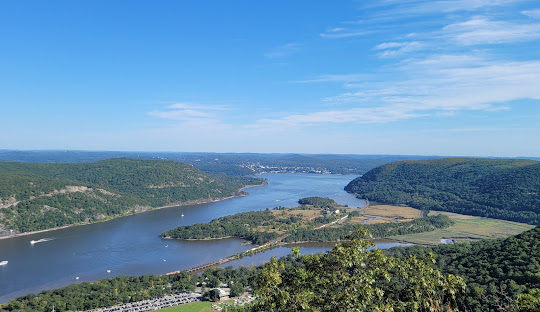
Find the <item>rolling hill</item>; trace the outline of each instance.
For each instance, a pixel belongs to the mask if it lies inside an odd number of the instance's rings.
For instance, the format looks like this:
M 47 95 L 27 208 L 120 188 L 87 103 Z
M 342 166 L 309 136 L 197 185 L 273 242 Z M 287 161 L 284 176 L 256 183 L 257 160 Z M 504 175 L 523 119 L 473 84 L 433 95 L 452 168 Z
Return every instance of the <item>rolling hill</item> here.
M 540 162 L 532 160 L 500 159 L 447 158 L 421 161 L 403 161 L 386 164 L 371 170 L 364 175 L 352 181 L 345 187 L 346 191 L 354 193 L 359 197 L 384 203 L 408 205 L 412 207 L 424 210 L 436 210 L 536 224 L 540 224 Z
M 138 160 L 122 158 L 88 163 L 71 164 L 0 162 L 0 233 L 35 231 L 67 225 L 90 222 L 142 211 L 157 207 L 174 204 L 183 204 L 214 200 L 236 195 L 243 186 L 263 183 L 262 179 L 219 176 L 210 176 L 192 166 L 172 161 L 154 160 Z

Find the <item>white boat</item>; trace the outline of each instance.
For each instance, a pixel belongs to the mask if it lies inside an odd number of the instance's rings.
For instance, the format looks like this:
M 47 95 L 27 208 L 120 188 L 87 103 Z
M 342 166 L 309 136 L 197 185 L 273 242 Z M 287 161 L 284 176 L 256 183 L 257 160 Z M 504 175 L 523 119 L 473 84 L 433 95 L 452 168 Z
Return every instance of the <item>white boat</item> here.
M 166 262 L 166 259 L 163 259 L 163 262 Z
M 184 217 L 184 214 L 182 212 L 181 217 Z
M 38 241 L 32 240 L 30 242 L 32 245 L 36 243 Z
M 74 279 L 79 280 L 79 277 L 78 276 Z
M 108 268 L 107 273 L 110 273 L 112 271 L 109 269 Z
M 0 266 L 6 265 L 9 263 L 7 262 L 9 261 L 5 260 L 0 262 Z

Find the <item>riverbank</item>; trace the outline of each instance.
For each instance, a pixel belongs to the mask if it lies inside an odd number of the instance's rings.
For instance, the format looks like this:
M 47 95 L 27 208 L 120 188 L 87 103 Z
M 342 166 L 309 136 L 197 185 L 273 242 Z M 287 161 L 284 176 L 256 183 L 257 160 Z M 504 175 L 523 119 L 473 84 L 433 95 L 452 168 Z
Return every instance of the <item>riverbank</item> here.
M 5 234 L 0 235 L 0 240 L 42 233 L 45 233 L 68 228 L 93 224 L 105 222 L 124 217 L 156 210 L 177 207 L 197 205 L 213 203 L 239 197 L 243 197 L 250 194 L 242 191 L 248 188 L 267 185 L 267 180 L 263 184 L 257 185 L 248 185 L 241 188 L 236 191 L 236 195 L 213 199 L 202 199 L 183 202 L 177 202 L 158 207 L 142 206 L 137 207 L 137 206 L 132 207 L 124 213 L 119 215 L 106 217 L 88 222 L 82 222 L 46 229 L 21 233 Z

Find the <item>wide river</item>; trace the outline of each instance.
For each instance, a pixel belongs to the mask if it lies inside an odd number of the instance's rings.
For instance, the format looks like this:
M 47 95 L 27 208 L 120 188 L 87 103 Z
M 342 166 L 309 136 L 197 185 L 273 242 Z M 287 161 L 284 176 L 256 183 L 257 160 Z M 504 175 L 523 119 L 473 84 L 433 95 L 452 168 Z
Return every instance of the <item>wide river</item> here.
M 227 239 L 211 241 L 196 241 L 164 240 L 160 238 L 160 233 L 178 226 L 211 221 L 216 218 L 241 212 L 261 210 L 278 206 L 295 207 L 299 198 L 311 196 L 331 197 L 339 203 L 355 207 L 362 206 L 366 203 L 343 191 L 344 186 L 357 176 L 351 175 L 281 174 L 266 174 L 260 176 L 269 179 L 268 185 L 245 189 L 250 196 L 233 198 L 213 203 L 161 209 L 104 222 L 0 240 L 0 261 L 9 260 L 8 264 L 0 267 L 0 303 L 4 303 L 13 298 L 47 289 L 52 289 L 79 282 L 91 281 L 122 275 L 162 274 L 173 271 L 186 269 L 209 262 L 252 248 L 252 245 L 243 245 L 241 239 Z M 291 250 L 283 247 L 258 255 L 254 258 L 247 258 L 231 265 L 246 264 L 267 260 L 273 255 L 285 255 Z M 328 249 L 324 246 L 302 247 L 302 253 L 315 252 Z M 30 244 L 32 240 L 41 242 Z M 388 247 L 393 245 L 384 245 L 380 247 Z

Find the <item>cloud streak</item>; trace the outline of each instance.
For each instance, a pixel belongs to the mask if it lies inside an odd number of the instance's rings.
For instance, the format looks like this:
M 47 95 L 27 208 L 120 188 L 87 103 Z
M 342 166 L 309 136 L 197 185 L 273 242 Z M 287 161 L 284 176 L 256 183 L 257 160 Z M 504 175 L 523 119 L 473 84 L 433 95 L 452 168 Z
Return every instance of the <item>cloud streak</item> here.
M 295 53 L 299 51 L 301 47 L 301 44 L 297 43 L 288 43 L 281 46 L 275 48 L 270 52 L 264 54 L 265 57 L 272 59 L 277 58 L 281 58 Z
M 212 105 L 200 105 L 192 103 L 177 103 L 166 106 L 164 110 L 157 110 L 149 112 L 148 115 L 164 119 L 188 122 L 189 121 L 194 121 L 206 119 L 216 119 L 216 112 L 221 111 L 227 110 L 226 106 Z

